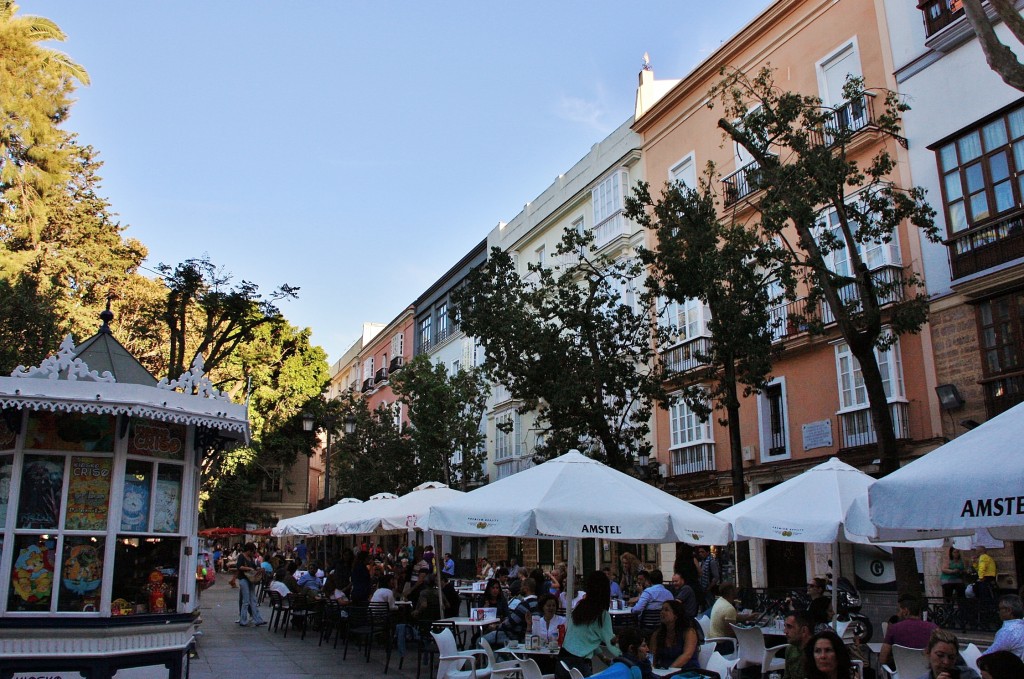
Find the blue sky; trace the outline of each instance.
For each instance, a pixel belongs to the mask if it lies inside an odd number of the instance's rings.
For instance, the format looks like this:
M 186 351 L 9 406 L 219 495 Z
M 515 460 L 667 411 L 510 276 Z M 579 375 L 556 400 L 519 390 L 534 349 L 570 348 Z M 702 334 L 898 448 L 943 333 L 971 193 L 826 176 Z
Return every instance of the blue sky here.
M 68 127 L 100 151 L 104 194 L 132 236 L 148 245 L 151 265 L 207 255 L 218 265 L 268 291 L 284 282 L 301 287 L 300 299 L 281 305 L 292 324 L 314 328 L 313 338 L 335 361 L 358 336 L 362 321 L 389 322 L 501 221 L 507 221 L 633 112 L 637 74 L 646 51 L 658 78 L 680 78 L 770 3 L 766 0 L 607 2 L 393 2 L 139 1 L 51 2 L 23 0 L 20 11 L 52 18 L 70 37 L 59 47 L 88 69 L 93 85 L 79 89 Z

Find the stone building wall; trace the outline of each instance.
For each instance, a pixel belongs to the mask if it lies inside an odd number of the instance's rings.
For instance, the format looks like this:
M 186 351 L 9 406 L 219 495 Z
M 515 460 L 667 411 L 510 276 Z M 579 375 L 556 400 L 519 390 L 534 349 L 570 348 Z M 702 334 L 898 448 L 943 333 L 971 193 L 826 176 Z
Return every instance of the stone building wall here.
M 974 306 L 966 304 L 957 304 L 944 308 L 932 310 L 930 320 L 937 384 L 955 384 L 966 403 L 961 409 L 943 414 L 942 420 L 943 434 L 949 440 L 965 432 L 958 422 L 965 419 L 973 419 L 981 423 L 988 419 L 985 406 L 984 392 L 978 381 L 982 376 L 981 356 L 979 352 L 976 315 Z

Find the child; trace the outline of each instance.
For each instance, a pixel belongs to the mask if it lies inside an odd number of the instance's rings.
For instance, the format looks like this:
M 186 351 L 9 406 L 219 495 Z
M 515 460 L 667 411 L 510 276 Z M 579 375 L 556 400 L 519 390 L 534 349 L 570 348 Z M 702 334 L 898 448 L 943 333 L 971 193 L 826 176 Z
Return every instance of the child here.
M 629 667 L 639 667 L 643 679 L 655 679 L 649 655 L 649 648 L 646 639 L 637 628 L 627 628 L 620 631 L 618 638 L 618 644 L 623 654 L 614 659 L 613 663 L 621 663 Z

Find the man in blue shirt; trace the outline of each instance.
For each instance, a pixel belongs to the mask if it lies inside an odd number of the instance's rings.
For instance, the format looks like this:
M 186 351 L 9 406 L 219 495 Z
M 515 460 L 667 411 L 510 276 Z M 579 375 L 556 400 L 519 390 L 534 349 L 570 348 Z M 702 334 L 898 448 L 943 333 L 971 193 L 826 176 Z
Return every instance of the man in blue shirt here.
M 306 571 L 298 578 L 297 583 L 300 589 L 308 588 L 316 591 L 320 590 L 321 584 L 317 576 L 317 564 L 314 562 L 309 564 L 309 569 Z
M 672 593 L 662 585 L 663 575 L 660 570 L 654 569 L 648 574 L 646 578 L 651 584 L 642 591 L 632 608 L 633 613 L 638 615 L 642 614 L 645 610 L 660 610 L 664 602 L 674 598 Z
M 604 566 L 603 571 L 610 582 L 610 595 L 612 599 L 618 599 L 622 598 L 622 592 L 619 584 L 615 579 L 611 571 L 610 567 Z
M 445 553 L 445 557 L 444 565 L 442 569 L 442 573 L 450 577 L 455 577 L 455 564 L 451 554 L 449 553 Z

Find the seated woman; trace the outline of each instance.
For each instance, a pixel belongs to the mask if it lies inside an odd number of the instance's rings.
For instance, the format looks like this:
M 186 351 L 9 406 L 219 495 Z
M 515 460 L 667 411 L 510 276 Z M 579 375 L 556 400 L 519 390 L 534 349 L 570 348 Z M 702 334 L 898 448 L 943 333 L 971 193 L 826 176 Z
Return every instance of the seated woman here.
M 503 619 L 508 616 L 508 603 L 501 590 L 500 583 L 495 579 L 491 579 L 487 581 L 483 596 L 481 598 L 479 607 L 496 609 L 496 617 Z
M 654 666 L 660 668 L 678 668 L 695 669 L 699 668 L 698 650 L 701 633 L 700 628 L 694 619 L 687 616 L 681 602 L 673 599 L 663 603 L 661 610 L 661 624 L 652 636 L 650 645 L 654 656 Z
M 807 679 L 850 679 L 856 675 L 849 652 L 841 639 L 832 631 L 824 631 L 816 634 L 812 637 L 804 648 L 804 666 Z
M 530 634 L 538 636 L 543 644 L 547 644 L 552 641 L 559 642 L 559 626 L 566 625 L 566 618 L 557 614 L 557 602 L 553 596 L 549 594 L 538 597 L 538 608 L 541 615 L 532 619 L 529 630 Z
M 934 629 L 925 648 L 925 655 L 930 671 L 919 679 L 979 679 L 979 675 L 965 664 L 959 655 L 959 640 L 953 633 L 942 629 Z
M 649 649 L 647 641 L 638 628 L 631 627 L 620 630 L 617 641 L 623 654 L 614 659 L 614 663 L 620 663 L 630 668 L 635 667 L 640 669 L 642 679 L 653 679 L 657 676 L 653 673 L 651 662 L 648 658 Z
M 827 631 L 831 629 L 831 623 L 833 616 L 833 612 L 831 599 L 827 597 L 820 597 L 812 600 L 808 610 L 814 623 L 814 633 Z

